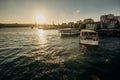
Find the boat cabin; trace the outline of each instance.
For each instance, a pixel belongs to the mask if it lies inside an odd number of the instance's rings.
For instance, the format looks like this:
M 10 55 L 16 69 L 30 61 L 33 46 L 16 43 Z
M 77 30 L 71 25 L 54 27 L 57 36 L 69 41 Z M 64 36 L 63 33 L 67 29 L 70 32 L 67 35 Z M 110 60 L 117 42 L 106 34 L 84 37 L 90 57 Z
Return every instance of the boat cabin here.
M 94 45 L 98 45 L 98 33 L 96 31 L 92 30 L 88 30 L 84 29 L 85 30 L 81 30 L 80 35 L 80 43 Z

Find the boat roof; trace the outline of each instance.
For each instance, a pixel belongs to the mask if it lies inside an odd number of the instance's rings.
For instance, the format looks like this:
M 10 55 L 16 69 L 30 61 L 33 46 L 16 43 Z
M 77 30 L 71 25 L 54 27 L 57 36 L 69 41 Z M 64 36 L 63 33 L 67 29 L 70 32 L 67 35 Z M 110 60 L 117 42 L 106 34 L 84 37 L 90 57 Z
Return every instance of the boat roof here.
M 60 31 L 67 31 L 72 30 L 76 30 L 78 29 L 68 28 L 63 28 L 65 29 L 60 29 Z
M 81 32 L 92 32 L 96 33 L 96 31 L 87 29 L 82 29 Z

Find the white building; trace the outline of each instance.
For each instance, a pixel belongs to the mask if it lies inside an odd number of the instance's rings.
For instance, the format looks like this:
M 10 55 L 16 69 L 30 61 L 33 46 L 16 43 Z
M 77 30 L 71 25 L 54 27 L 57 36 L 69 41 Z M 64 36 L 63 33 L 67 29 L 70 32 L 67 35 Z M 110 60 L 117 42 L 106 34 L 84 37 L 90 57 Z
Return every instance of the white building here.
M 115 19 L 119 21 L 120 24 L 120 16 L 115 16 Z
M 116 24 L 117 24 L 117 20 L 118 21 L 120 22 L 120 16 L 114 16 L 113 14 L 109 14 L 107 15 L 103 15 L 100 17 L 101 27 L 101 28 L 108 29 L 114 29 Z
M 115 16 L 113 14 L 109 14 L 107 15 L 103 15 L 100 17 L 100 21 L 103 22 L 109 22 L 109 20 L 114 19 L 115 19 Z
M 100 26 L 100 22 L 94 22 L 90 23 L 87 23 L 86 25 L 86 29 L 95 30 L 97 30 Z

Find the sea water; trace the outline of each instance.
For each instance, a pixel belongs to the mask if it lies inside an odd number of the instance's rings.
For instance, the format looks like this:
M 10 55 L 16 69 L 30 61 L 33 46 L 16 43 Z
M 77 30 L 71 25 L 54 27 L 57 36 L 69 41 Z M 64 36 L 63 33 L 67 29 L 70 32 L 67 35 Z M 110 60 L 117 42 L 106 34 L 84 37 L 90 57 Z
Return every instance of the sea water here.
M 118 37 L 99 37 L 99 44 L 98 46 L 94 46 L 84 45 L 79 44 L 79 35 L 77 36 L 66 36 L 62 37 L 59 32 L 59 30 L 45 30 L 41 29 L 21 28 L 1 28 L 0 31 L 0 80 L 120 80 L 119 76 L 120 74 L 120 38 Z

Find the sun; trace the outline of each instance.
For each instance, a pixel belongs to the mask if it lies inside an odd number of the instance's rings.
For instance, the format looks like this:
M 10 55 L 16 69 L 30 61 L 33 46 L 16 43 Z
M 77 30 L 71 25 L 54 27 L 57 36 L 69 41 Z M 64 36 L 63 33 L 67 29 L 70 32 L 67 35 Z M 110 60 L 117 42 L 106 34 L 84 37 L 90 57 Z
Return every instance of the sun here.
M 44 16 L 40 14 L 40 16 L 39 14 L 36 18 L 36 22 L 39 24 L 44 24 L 45 22 L 45 17 Z

